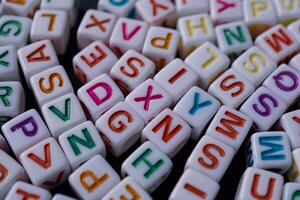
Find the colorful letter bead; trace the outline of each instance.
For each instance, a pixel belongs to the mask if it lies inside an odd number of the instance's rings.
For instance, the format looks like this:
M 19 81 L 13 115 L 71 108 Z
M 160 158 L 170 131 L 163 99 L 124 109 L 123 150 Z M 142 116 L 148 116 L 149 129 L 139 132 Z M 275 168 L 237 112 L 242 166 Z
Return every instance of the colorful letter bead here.
M 106 74 L 103 74 L 81 87 L 77 92 L 78 99 L 82 102 L 82 104 L 86 110 L 87 112 L 88 118 L 93 120 L 95 122 L 100 116 L 114 105 L 123 100 L 125 98 L 124 97 L 121 91 L 111 78 Z
M 82 165 L 69 176 L 69 182 L 73 190 L 79 198 L 87 200 L 101 199 L 115 186 L 120 182 L 120 177 L 103 157 L 99 155 L 96 155 L 88 161 Z
M 15 16 L 5 15 L 0 18 L 0 44 L 1 46 L 6 45 L 13 45 L 17 47 L 15 48 L 20 48 L 26 45 L 28 40 L 32 23 L 33 22 L 29 19 L 24 17 L 19 17 Z
M 300 122 L 300 110 L 296 110 L 285 114 L 281 116 L 280 120 L 280 124 L 287 134 L 290 140 L 291 148 L 294 149 L 299 148 L 300 146 L 299 134 Z
M 65 195 L 59 194 L 55 194 L 52 199 L 53 200 L 77 200 L 73 198 Z
M 300 169 L 299 166 L 300 162 L 299 158 L 300 154 L 300 149 L 298 148 L 292 151 L 293 162 L 292 165 L 287 174 L 287 176 L 288 180 L 294 182 L 298 182 L 299 184 L 300 180 L 300 176 L 299 169 Z
M 155 65 L 153 61 L 141 54 L 133 50 L 130 50 L 125 53 L 122 56 L 116 63 L 112 68 L 110 72 L 110 75 L 115 81 L 123 92 L 125 94 L 127 94 L 133 90 L 137 87 L 148 78 L 152 77 L 155 71 Z
M 247 25 L 252 36 L 255 37 L 267 30 L 276 24 L 278 20 L 277 18 L 275 6 L 274 7 L 273 1 L 265 0 L 258 0 L 260 1 L 252 0 L 243 1 L 244 16 L 244 20 Z
M 260 132 L 252 135 L 250 141 L 248 148 L 248 155 L 247 162 L 248 166 L 252 166 L 257 168 L 269 170 L 278 173 L 284 174 L 290 167 L 292 163 L 291 149 L 288 137 L 285 132 Z
M 65 70 L 64 67 L 59 65 L 60 66 L 53 67 L 49 69 L 39 73 L 31 77 L 30 80 L 31 86 L 36 99 L 41 108 L 45 103 L 46 103 L 66 94 L 74 92 L 73 87 Z
M 0 158 L 1 156 L 0 163 L 0 198 L 3 199 L 12 186 L 16 181 L 27 181 L 27 177 L 25 172 L 21 165 L 6 153 L 0 149 Z
M 224 73 L 211 84 L 208 90 L 208 92 L 217 98 L 225 105 L 233 108 L 237 108 L 254 92 L 255 88 L 252 84 L 252 83 L 247 80 L 244 76 L 237 71 L 238 70 L 233 68 L 228 70 Z
M 120 102 L 114 106 L 100 117 L 96 122 L 96 126 L 100 133 L 109 150 L 113 153 L 113 155 L 117 157 L 121 155 L 130 148 L 134 144 L 138 141 L 141 132 L 144 126 L 144 121 L 139 116 L 130 106 L 123 102 Z
M 207 89 L 210 84 L 214 80 L 229 67 L 230 61 L 228 57 L 214 45 L 210 42 L 206 42 L 198 48 L 185 59 L 185 63 L 186 63 L 196 72 L 199 77 L 200 84 L 200 88 Z
M 3 7 L 3 13 L 6 15 L 14 15 L 32 18 L 34 14 L 35 11 L 39 8 L 40 0 L 24 0 L 26 1 L 20 0 L 4 0 L 2 1 Z
M 208 13 L 209 11 L 209 0 L 187 0 L 189 1 L 183 0 L 175 0 L 175 2 L 177 14 L 180 17 L 196 14 L 203 13 Z
M 168 107 L 171 106 L 172 100 L 171 96 L 157 83 L 151 79 L 148 79 L 131 92 L 125 99 L 125 102 L 135 110 L 143 119 L 146 123 L 148 122 L 156 116 L 159 112 Z
M 124 179 L 109 192 L 102 200 L 121 199 L 137 199 L 148 200 L 152 200 L 151 196 L 132 178 L 130 177 L 128 177 Z
M 113 30 L 113 28 L 117 19 L 116 15 L 96 10 L 88 10 L 85 14 L 81 22 L 77 31 L 77 43 L 79 48 L 82 49 L 84 48 L 93 42 L 97 40 L 99 40 L 105 43 L 105 44 L 109 44 L 109 39 Z
M 244 141 L 253 124 L 253 120 L 251 118 L 244 114 L 231 108 L 226 106 L 222 106 L 218 111 L 209 126 L 207 130 L 206 134 L 214 137 L 215 138 L 228 145 L 235 149 L 236 153 L 237 152 Z
M 69 38 L 70 32 L 70 21 L 68 21 L 68 15 L 66 11 L 49 9 L 43 9 L 37 11 L 34 16 L 32 24 L 32 28 L 30 34 L 30 38 L 32 42 L 34 42 L 45 39 L 50 39 L 52 42 L 57 54 L 61 55 L 65 53 L 67 46 Z
M 146 22 L 141 21 L 132 19 L 124 18 L 120 18 L 116 23 L 111 36 L 109 44 L 110 48 L 120 57 L 128 50 L 135 50 L 139 52 L 141 52 L 143 47 L 144 42 L 149 28 Z
M 80 165 L 91 158 L 98 154 L 102 155 L 104 158 L 106 155 L 106 150 L 103 142 L 96 128 L 91 121 L 87 121 L 67 131 L 59 136 L 59 142 L 73 170 L 74 170 Z
M 298 71 L 300 71 L 300 54 L 298 54 L 292 58 L 289 63 L 289 65 Z
M 104 10 L 108 12 L 112 13 L 118 16 L 119 17 L 127 17 L 132 9 L 133 9 L 137 0 L 99 0 L 98 5 L 98 9 L 100 10 Z
M 0 108 L 1 112 L 0 117 L 0 125 L 4 124 L 5 123 L 11 119 L 24 112 L 25 110 L 25 94 L 22 86 L 20 82 L 14 81 L 10 81 L 8 82 L 0 82 Z
M 300 47 L 295 38 L 292 34 L 288 32 L 286 28 L 281 25 L 277 25 L 275 26 L 274 26 L 257 37 L 255 41 L 255 44 L 269 55 L 271 59 L 278 63 L 282 63 L 289 60 L 299 49 Z
M 234 156 L 235 152 L 233 148 L 208 135 L 204 135 L 200 140 L 190 156 L 186 162 L 185 169 L 193 169 L 197 171 L 206 175 L 212 179 L 218 182 L 220 181 L 232 160 Z
M 41 9 L 46 9 L 61 10 L 66 11 L 68 15 L 68 19 L 70 20 L 70 25 L 73 26 L 75 25 L 77 16 L 77 3 L 76 1 L 78 0 L 66 0 L 62 1 L 58 0 L 41 0 L 41 6 L 40 4 Z
M 78 78 L 82 83 L 86 83 L 96 78 L 100 75 L 104 73 L 108 73 L 112 66 L 117 62 L 117 58 L 114 54 L 103 42 L 99 41 L 95 41 L 80 52 L 73 58 L 73 67 L 74 71 Z
M 6 139 L 17 158 L 25 150 L 50 136 L 48 129 L 44 123 L 42 119 L 36 110 L 32 109 L 19 115 L 8 122 L 2 126 L 2 131 Z
M 151 122 L 146 125 L 142 132 L 142 136 L 141 137 L 142 141 L 149 141 L 158 147 L 166 154 L 170 157 L 174 157 L 181 149 L 186 143 L 189 139 L 191 134 L 191 127 L 182 119 L 174 112 L 168 108 L 167 108 L 156 116 Z
M 172 192 L 169 198 L 169 200 L 180 200 L 184 199 L 195 200 L 203 199 L 208 200 L 213 200 L 215 199 L 220 188 L 219 184 L 215 181 L 204 175 L 203 174 L 191 169 L 186 169 L 188 170 L 185 170 Z
M 296 199 L 300 197 L 300 184 L 298 183 L 288 182 L 290 183 L 285 183 L 283 191 L 283 195 L 282 200 L 291 200 Z
M 245 77 L 256 87 L 258 87 L 262 83 L 264 79 L 276 69 L 277 65 L 267 54 L 260 49 L 254 46 L 245 51 L 242 55 L 241 55 L 233 62 L 232 67 L 236 69 Z
M 19 69 L 18 64 L 16 47 L 11 45 L 7 45 L 9 46 L 1 46 L 0 49 L 0 81 L 19 81 L 20 79 Z
M 50 130 L 52 136 L 56 138 L 63 133 L 68 130 L 86 121 L 86 118 L 83 110 L 77 98 L 73 93 L 70 93 L 63 96 L 59 97 L 54 100 L 49 102 L 42 106 L 42 113 L 45 120 Z
M 30 86 L 30 78 L 34 75 L 55 66 L 59 65 L 59 61 L 54 48 L 50 40 L 43 40 L 31 44 L 19 49 L 17 53 L 18 53 L 18 58 L 24 75 L 28 86 Z
M 138 0 L 135 5 L 135 9 L 137 13 L 137 14 L 142 20 L 146 22 L 152 26 L 162 26 L 160 25 L 172 27 L 175 23 L 176 21 L 176 10 L 174 4 L 169 0 Z
M 274 1 L 277 13 L 280 23 L 284 24 L 282 25 L 287 25 L 289 24 L 300 17 L 300 5 L 298 1 L 294 0 L 289 1 L 281 0 L 278 0 Z
M 3 136 L 1 134 L 0 137 L 0 149 L 6 152 L 9 152 L 10 150 L 10 148 L 7 142 Z
M 175 107 L 174 111 L 187 122 L 192 128 L 192 133 L 191 138 L 195 140 L 199 138 L 203 130 L 206 125 L 215 114 L 220 106 L 220 102 L 212 96 L 203 90 L 198 87 L 194 86 L 184 95 Z
M 245 51 L 250 48 L 253 44 L 252 38 L 248 29 L 245 23 L 240 21 L 238 22 L 233 22 L 217 26 L 216 29 L 216 33 L 218 45 L 221 51 L 222 51 L 226 54 L 233 60 L 243 53 Z
M 244 199 L 251 200 L 264 199 L 281 200 L 281 197 L 283 188 L 284 180 L 282 176 L 278 174 L 264 170 L 259 169 L 251 167 L 247 168 L 242 177 L 240 181 L 238 191 L 237 191 L 235 199 L 238 200 L 246 200 Z
M 251 118 L 253 119 L 254 123 L 254 128 L 257 130 L 261 131 L 265 131 L 269 130 L 272 126 L 280 117 L 285 111 L 287 108 L 287 104 L 276 94 L 270 90 L 264 87 L 260 87 L 251 95 L 245 103 L 241 106 L 240 111 L 246 114 Z
M 5 198 L 5 200 L 11 200 L 32 199 L 36 199 L 51 200 L 51 194 L 49 191 L 39 187 L 31 185 L 31 184 L 24 182 L 19 181 L 14 184 Z
M 67 159 L 64 154 L 64 153 L 58 143 L 55 139 L 51 137 L 44 140 L 33 146 L 25 151 L 20 155 L 20 159 L 21 163 L 24 167 L 30 179 L 33 184 L 47 189 L 51 189 L 57 186 L 67 179 L 71 171 L 71 169 Z
M 210 14 L 215 25 L 216 24 L 221 24 L 230 22 L 243 20 L 244 15 L 243 14 L 242 1 L 238 0 L 210 0 Z
M 185 58 L 198 47 L 207 41 L 214 43 L 216 39 L 215 31 L 211 19 L 208 14 L 200 14 L 196 15 L 193 15 L 180 18 L 177 23 L 177 29 L 179 30 L 181 37 L 181 41 L 179 50 L 181 58 Z M 196 5 L 202 5 L 200 4 L 196 3 L 198 4 Z M 181 1 L 183 0 L 179 0 L 177 1 Z M 190 2 L 192 1 L 188 1 L 186 2 Z
M 128 176 L 132 177 L 133 179 L 147 191 L 151 193 L 153 191 L 165 180 L 171 171 L 173 165 L 171 160 L 160 150 L 155 145 L 148 141 L 143 144 L 128 157 L 123 163 L 121 168 L 121 172 L 123 177 Z
M 198 81 L 198 77 L 194 70 L 193 70 L 184 62 L 180 59 L 176 59 L 172 61 L 167 65 L 159 72 L 158 72 L 154 78 L 154 82 L 155 81 L 160 84 L 163 88 L 171 94 L 174 106 L 181 98 L 192 86 L 196 85 Z
M 289 105 L 290 105 L 295 102 L 295 101 L 300 95 L 300 72 L 297 71 L 289 66 L 285 64 L 283 64 L 277 68 L 264 82 L 263 85 L 275 93 L 283 100 Z
M 143 54 L 151 59 L 155 62 L 158 69 L 162 68 L 163 67 L 175 58 L 180 38 L 180 36 L 179 32 L 173 29 L 166 28 L 160 27 L 150 27 L 150 28 L 146 37 L 144 45 L 142 52 Z

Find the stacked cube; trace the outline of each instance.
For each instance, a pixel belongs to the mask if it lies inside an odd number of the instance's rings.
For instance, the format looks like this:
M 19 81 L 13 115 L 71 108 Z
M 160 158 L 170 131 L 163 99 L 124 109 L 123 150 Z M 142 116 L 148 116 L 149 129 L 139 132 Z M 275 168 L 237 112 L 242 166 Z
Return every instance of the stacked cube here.
M 67 50 L 68 42 L 77 17 L 77 0 L 2 0 L 2 15 L 0 20 L 0 122 L 2 133 L 0 137 L 0 199 L 74 199 L 60 194 L 53 196 L 49 191 L 67 181 L 78 198 L 90 200 L 97 199 L 152 199 L 150 194 L 160 186 L 177 166 L 171 161 L 191 139 L 197 141 L 197 145 L 187 159 L 183 173 L 169 197 L 170 200 L 215 199 L 221 187 L 219 183 L 237 152 L 251 133 L 247 146 L 247 167 L 237 189 L 235 200 L 268 199 L 294 199 L 300 196 L 300 183 L 284 183 L 284 173 L 290 182 L 300 182 L 300 144 L 299 140 L 300 108 L 300 2 L 280 0 L 100 0 L 97 9 L 90 9 L 84 14 L 77 31 L 77 45 L 80 50 L 73 58 L 73 72 L 82 85 L 76 92 L 66 70 L 60 63 Z M 120 157 L 141 140 L 141 144 L 124 161 L 119 172 L 106 160 L 106 156 Z M 29 101 L 37 101 L 35 109 L 27 109 L 24 96 Z M 28 90 L 33 93 L 34 98 L 30 99 Z

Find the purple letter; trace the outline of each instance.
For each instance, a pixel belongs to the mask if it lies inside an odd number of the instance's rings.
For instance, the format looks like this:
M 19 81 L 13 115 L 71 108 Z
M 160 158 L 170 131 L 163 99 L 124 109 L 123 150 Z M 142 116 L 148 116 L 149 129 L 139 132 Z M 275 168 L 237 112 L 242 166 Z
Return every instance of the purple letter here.
M 14 132 L 19 129 L 23 129 L 22 130 L 26 136 L 31 137 L 35 135 L 36 135 L 36 134 L 38 130 L 38 126 L 36 122 L 33 117 L 30 117 L 12 127 L 11 130 L 13 132 Z M 32 130 L 28 130 L 28 128 L 26 126 L 29 124 L 33 125 L 32 126 Z
M 271 113 L 271 109 L 267 102 L 266 101 L 268 98 L 273 104 L 273 105 L 275 108 L 278 107 L 278 102 L 275 98 L 268 94 L 263 94 L 259 96 L 258 99 L 261 104 L 265 109 L 264 111 L 260 110 L 259 109 L 257 104 L 253 104 L 253 108 L 256 112 L 262 116 L 264 116 L 265 117 L 270 115 Z
M 298 87 L 299 83 L 299 81 L 296 75 L 293 73 L 289 71 L 284 71 L 273 77 L 273 80 L 274 78 L 276 84 L 281 90 L 289 92 L 294 90 Z M 290 78 L 293 82 L 294 83 L 290 86 L 284 84 L 284 76 L 286 76 Z

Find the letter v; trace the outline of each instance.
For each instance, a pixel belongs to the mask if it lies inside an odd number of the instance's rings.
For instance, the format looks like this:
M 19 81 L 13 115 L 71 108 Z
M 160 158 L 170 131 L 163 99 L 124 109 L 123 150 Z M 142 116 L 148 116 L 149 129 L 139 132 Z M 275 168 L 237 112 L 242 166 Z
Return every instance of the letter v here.
M 47 169 L 52 166 L 51 155 L 51 151 L 50 147 L 51 148 L 49 143 L 47 143 L 46 145 L 45 143 L 44 149 L 44 153 L 45 159 L 43 160 L 33 153 L 31 153 L 28 155 L 28 159 L 29 158 L 45 169 Z
M 122 28 L 123 36 L 124 40 L 131 40 L 132 37 L 137 34 L 137 32 L 143 27 L 139 26 L 136 26 L 133 31 L 128 34 L 127 31 L 127 23 L 122 23 Z
M 70 120 L 70 115 L 71 117 L 70 113 L 71 103 L 71 99 L 69 98 L 65 100 L 65 104 L 64 113 L 63 113 L 54 106 L 50 106 L 48 109 L 51 111 L 62 120 L 65 122 L 66 121 Z

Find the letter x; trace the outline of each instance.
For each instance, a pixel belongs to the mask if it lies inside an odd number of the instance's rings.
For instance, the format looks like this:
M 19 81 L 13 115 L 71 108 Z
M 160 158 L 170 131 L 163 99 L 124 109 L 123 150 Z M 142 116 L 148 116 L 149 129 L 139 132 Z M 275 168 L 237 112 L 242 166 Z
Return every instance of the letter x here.
M 93 22 L 90 24 L 86 25 L 86 27 L 87 29 L 92 27 L 97 26 L 101 31 L 106 32 L 106 29 L 104 25 L 105 24 L 111 21 L 111 19 L 109 19 L 109 18 L 102 21 L 100 21 L 93 15 L 91 15 L 90 18 L 91 18 Z
M 153 86 L 150 85 L 147 90 L 147 95 L 144 97 L 140 97 L 133 99 L 137 102 L 145 101 L 143 102 L 145 102 L 144 106 L 144 110 L 148 111 L 150 106 L 150 102 L 151 100 L 160 99 L 164 97 L 160 94 L 154 95 L 152 95 L 153 90 Z

